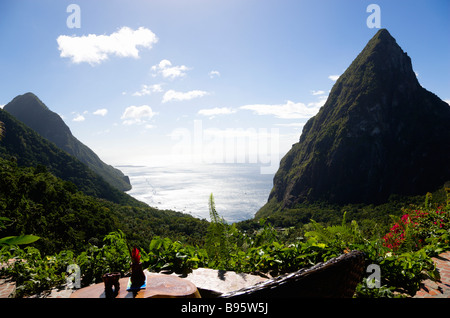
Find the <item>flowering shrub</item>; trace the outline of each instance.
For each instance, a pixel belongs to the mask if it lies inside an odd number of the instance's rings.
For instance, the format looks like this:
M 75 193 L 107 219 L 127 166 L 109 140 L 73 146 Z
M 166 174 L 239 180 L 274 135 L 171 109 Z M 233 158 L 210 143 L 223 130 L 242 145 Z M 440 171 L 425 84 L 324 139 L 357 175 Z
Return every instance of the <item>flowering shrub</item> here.
M 433 210 L 411 210 L 406 213 L 398 220 L 394 224 L 389 231 L 383 238 L 383 245 L 395 252 L 406 249 L 413 250 L 417 250 L 423 247 L 429 238 L 435 237 L 450 229 L 450 212 L 444 210 L 441 206 Z
M 385 235 L 383 239 L 384 241 L 383 245 L 393 250 L 393 251 L 397 251 L 402 244 L 405 240 L 405 234 L 410 224 L 410 218 L 409 214 L 404 214 L 391 228 L 389 232 Z

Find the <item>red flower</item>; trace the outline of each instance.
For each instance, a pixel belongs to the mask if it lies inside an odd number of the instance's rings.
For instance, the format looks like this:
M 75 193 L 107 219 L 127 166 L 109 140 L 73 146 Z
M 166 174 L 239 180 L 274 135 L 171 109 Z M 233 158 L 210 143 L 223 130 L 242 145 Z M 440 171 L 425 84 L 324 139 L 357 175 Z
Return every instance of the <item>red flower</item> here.
M 135 247 L 134 247 L 131 254 L 132 262 L 135 264 L 139 264 L 140 260 L 140 254 L 139 250 Z

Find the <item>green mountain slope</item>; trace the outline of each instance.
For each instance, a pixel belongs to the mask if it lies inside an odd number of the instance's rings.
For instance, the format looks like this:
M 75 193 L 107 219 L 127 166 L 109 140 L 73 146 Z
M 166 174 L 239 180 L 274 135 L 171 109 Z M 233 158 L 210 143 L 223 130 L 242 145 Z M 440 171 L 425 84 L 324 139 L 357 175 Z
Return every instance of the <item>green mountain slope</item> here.
M 42 253 L 55 253 L 62 249 L 83 250 L 89 242 L 101 246 L 103 237 L 111 231 L 123 230 L 130 245 L 148 246 L 152 238 L 156 236 L 168 237 L 193 244 L 202 241 L 209 223 L 179 212 L 155 209 L 114 188 L 102 178 L 77 159 L 59 148 L 16 119 L 7 112 L 0 109 L 0 216 L 11 220 L 6 229 L 2 229 L 2 236 L 19 235 L 33 233 L 41 238 L 32 245 L 38 247 Z
M 86 194 L 118 203 L 136 205 L 145 205 L 130 196 L 113 187 L 101 177 L 76 158 L 70 155 L 66 152 L 60 149 L 53 143 L 49 141 L 21 122 L 5 111 L 0 109 L 0 122 L 3 122 L 4 129 L 3 138 L 0 143 L 0 157 L 6 158 L 10 158 L 14 157 L 18 164 L 22 166 L 35 167 L 39 166 L 44 169 L 47 169 L 56 176 L 64 180 L 69 181 L 76 185 L 78 189 Z
M 294 207 L 298 204 L 320 201 L 342 204 L 351 203 L 383 203 L 392 195 L 414 195 L 436 190 L 450 179 L 450 106 L 435 95 L 422 87 L 415 76 L 409 56 L 402 50 L 386 29 L 377 32 L 362 51 L 335 83 L 326 102 L 319 112 L 305 124 L 300 139 L 284 157 L 274 178 L 274 185 L 267 204 L 257 213 L 257 217 L 270 215 L 272 212 Z
M 119 170 L 111 166 L 106 164 L 89 148 L 73 136 L 69 128 L 64 122 L 59 115 L 52 111 L 36 96 L 32 93 L 27 93 L 16 97 L 10 102 L 3 109 L 28 126 L 45 138 L 54 143 L 61 149 L 77 158 L 95 172 L 101 176 L 109 183 L 116 188 L 122 191 L 127 191 L 131 189 L 129 179 Z

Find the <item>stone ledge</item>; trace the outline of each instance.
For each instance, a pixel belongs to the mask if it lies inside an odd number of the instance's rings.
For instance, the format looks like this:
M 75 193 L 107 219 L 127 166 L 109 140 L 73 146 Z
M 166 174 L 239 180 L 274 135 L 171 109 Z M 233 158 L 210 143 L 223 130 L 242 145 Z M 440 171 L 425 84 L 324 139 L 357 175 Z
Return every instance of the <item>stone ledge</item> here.
M 252 286 L 268 279 L 260 276 L 243 273 L 238 273 L 231 271 L 217 270 L 205 268 L 199 268 L 194 270 L 186 276 L 181 276 L 177 274 L 172 274 L 189 280 L 197 287 L 202 297 L 206 298 L 220 295 L 221 294 L 238 290 L 242 288 Z M 149 273 L 151 279 L 151 275 L 156 273 Z

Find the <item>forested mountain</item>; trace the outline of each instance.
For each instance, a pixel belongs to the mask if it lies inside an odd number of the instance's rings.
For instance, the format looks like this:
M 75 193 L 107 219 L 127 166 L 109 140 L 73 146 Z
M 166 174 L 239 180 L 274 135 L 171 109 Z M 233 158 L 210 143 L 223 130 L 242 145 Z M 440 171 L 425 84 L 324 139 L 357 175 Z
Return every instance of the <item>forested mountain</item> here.
M 152 208 L 113 187 L 79 160 L 60 149 L 5 111 L 0 109 L 1 132 L 0 137 L 0 216 L 11 220 L 1 232 L 5 236 L 33 233 L 41 238 L 33 244 L 45 253 L 53 253 L 61 249 L 83 250 L 88 243 L 100 244 L 103 237 L 111 231 L 123 230 L 130 244 L 147 247 L 152 238 L 158 235 L 193 243 L 202 240 L 207 228 L 207 222 L 182 213 Z
M 179 212 L 158 210 L 145 205 L 139 206 L 124 205 L 87 195 L 76 188 L 74 184 L 56 177 L 41 166 L 35 168 L 18 166 L 17 162 L 0 158 L 0 216 L 9 218 L 11 220 L 2 231 L 2 236 L 17 235 L 32 233 L 40 237 L 38 241 L 34 243 L 43 253 L 55 253 L 62 249 L 83 250 L 89 243 L 101 246 L 103 237 L 110 232 L 120 230 L 124 232 L 130 244 L 147 247 L 153 237 L 158 236 L 168 237 L 192 243 L 202 240 L 207 228 L 207 222 Z
M 256 216 L 269 215 L 275 211 L 292 208 L 298 204 L 321 201 L 340 204 L 353 203 L 384 203 L 393 195 L 416 195 L 434 191 L 450 180 L 450 106 L 420 85 L 413 70 L 410 57 L 404 52 L 386 29 L 380 29 L 362 51 L 335 83 L 324 106 L 305 124 L 300 139 L 282 159 L 274 180 L 274 184 L 267 203 Z
M 24 124 L 5 111 L 0 109 L 0 122 L 3 122 L 4 130 L 3 137 L 0 143 L 0 157 L 7 158 L 15 158 L 20 166 L 35 167 L 39 166 L 44 169 L 47 169 L 56 176 L 64 180 L 69 181 L 76 185 L 78 189 L 86 194 L 112 201 L 112 202 L 135 205 L 144 205 L 132 197 L 113 187 L 101 177 L 76 158 L 68 154 Z
M 88 167 L 101 176 L 112 186 L 122 191 L 127 191 L 131 189 L 129 178 L 119 170 L 105 163 L 89 148 L 73 136 L 69 128 L 58 114 L 52 111 L 36 96 L 32 93 L 27 93 L 16 97 L 10 102 L 3 109 L 45 138 L 54 143 L 61 149 L 72 155 L 88 166 Z

